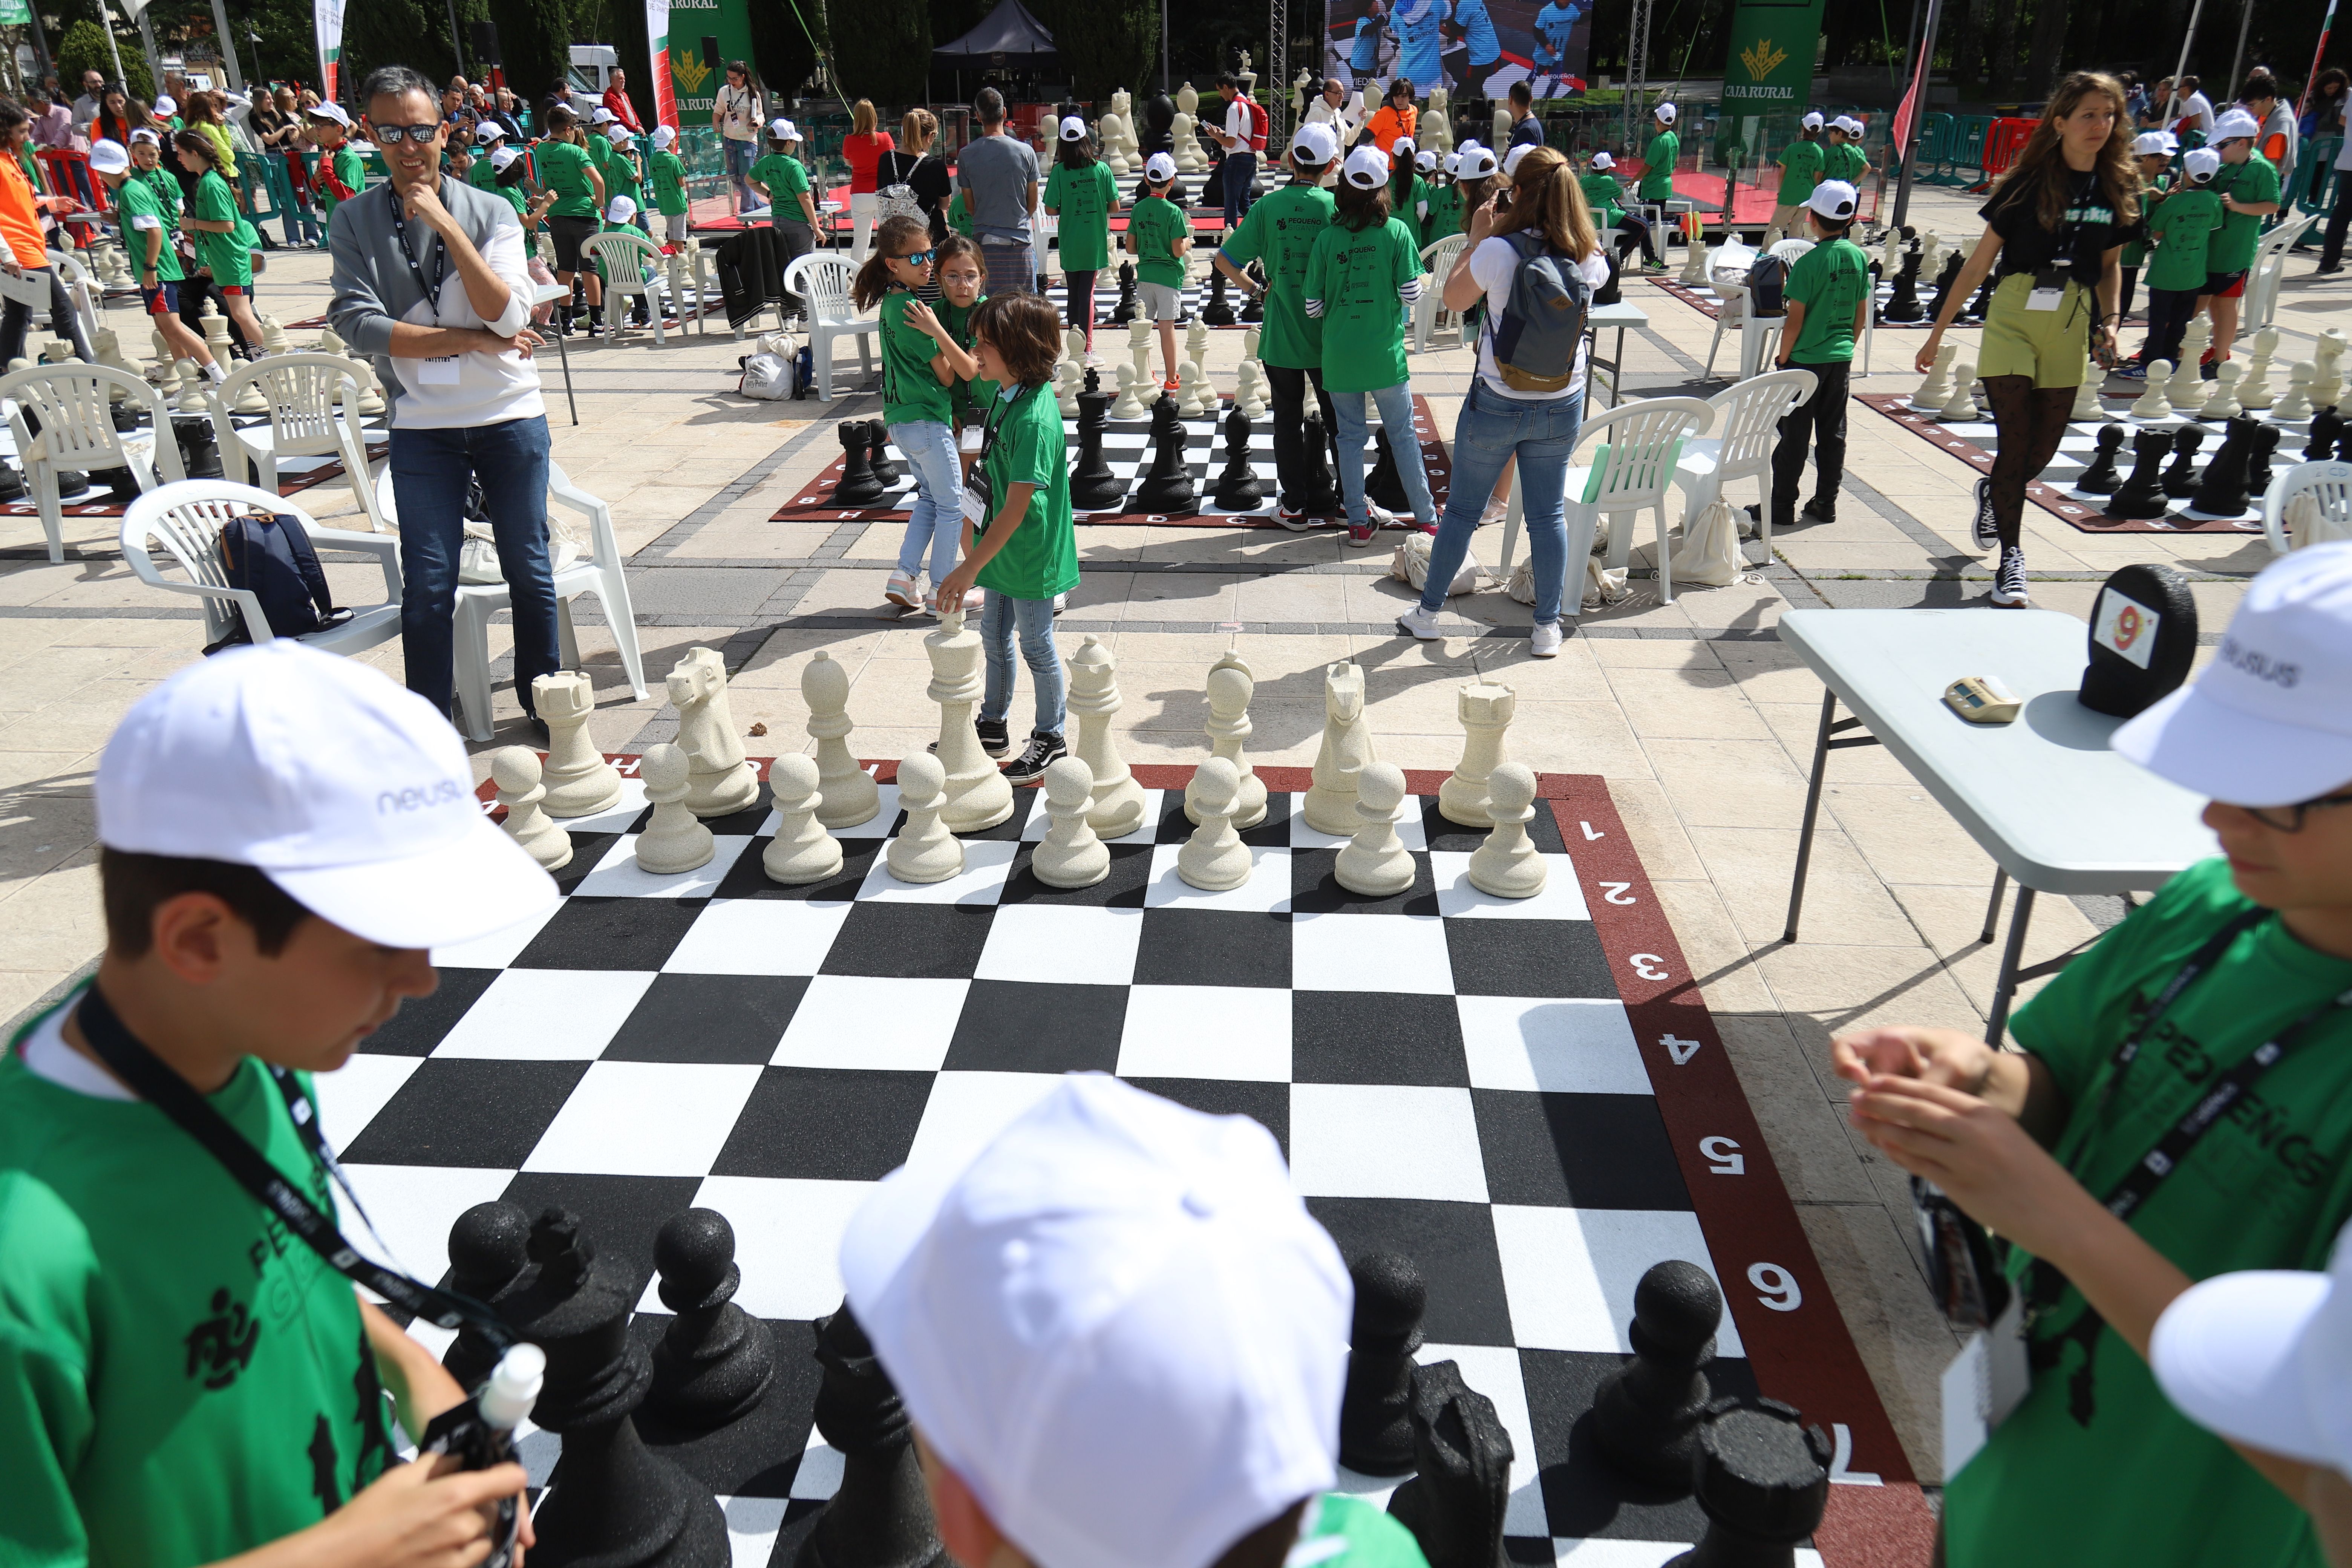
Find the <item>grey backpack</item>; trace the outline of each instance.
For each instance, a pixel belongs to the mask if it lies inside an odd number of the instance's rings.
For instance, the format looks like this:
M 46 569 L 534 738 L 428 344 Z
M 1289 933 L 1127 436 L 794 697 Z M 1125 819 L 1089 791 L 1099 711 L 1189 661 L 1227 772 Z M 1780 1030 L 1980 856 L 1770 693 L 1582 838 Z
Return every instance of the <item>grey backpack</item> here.
M 1543 394 L 1564 391 L 1572 382 L 1591 300 L 1591 289 L 1574 259 L 1550 249 L 1541 235 L 1525 230 L 1503 237 L 1520 257 L 1501 316 L 1492 326 L 1494 360 L 1505 385 L 1515 392 Z

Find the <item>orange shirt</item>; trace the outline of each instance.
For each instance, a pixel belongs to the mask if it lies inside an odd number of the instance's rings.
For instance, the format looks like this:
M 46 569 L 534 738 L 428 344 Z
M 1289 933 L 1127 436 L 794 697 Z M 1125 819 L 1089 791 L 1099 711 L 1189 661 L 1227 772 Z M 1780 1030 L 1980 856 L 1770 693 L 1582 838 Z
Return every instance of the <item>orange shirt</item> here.
M 21 166 L 11 157 L 0 156 L 0 234 L 19 267 L 42 268 L 49 265 L 45 237 L 39 222 L 35 195 Z
M 1417 110 L 1409 106 L 1401 114 L 1392 107 L 1385 104 L 1367 121 L 1367 128 L 1375 144 L 1384 154 L 1391 153 L 1393 142 L 1400 137 L 1417 138 Z

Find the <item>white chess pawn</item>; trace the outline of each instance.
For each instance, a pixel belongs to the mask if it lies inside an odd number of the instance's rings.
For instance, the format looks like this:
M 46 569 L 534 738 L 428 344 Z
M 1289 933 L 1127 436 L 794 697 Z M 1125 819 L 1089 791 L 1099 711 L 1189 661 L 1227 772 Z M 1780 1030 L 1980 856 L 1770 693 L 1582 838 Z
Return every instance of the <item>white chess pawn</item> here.
M 1461 761 L 1439 789 L 1439 810 L 1446 820 L 1468 826 L 1487 826 L 1490 820 L 1486 808 L 1487 781 L 1494 768 L 1503 763 L 1507 731 L 1515 712 L 1515 690 L 1507 685 L 1486 681 L 1482 677 L 1457 688 L 1457 714 L 1466 734 Z
M 231 405 L 235 413 L 250 416 L 265 416 L 269 413 L 270 405 L 257 380 L 247 382 Z
M 1180 878 L 1189 885 L 1206 891 L 1225 891 L 1247 883 L 1253 866 L 1251 853 L 1234 829 L 1233 815 L 1239 802 L 1239 778 L 1231 763 L 1214 755 L 1198 766 L 1192 785 L 1187 792 L 1188 804 L 1198 804 L 1197 827 L 1179 850 L 1175 866 Z
M 1097 834 L 1108 839 L 1121 837 L 1142 826 L 1146 805 L 1144 794 L 1119 752 L 1110 722 L 1124 702 L 1116 682 L 1116 660 L 1097 637 L 1088 636 L 1069 661 L 1068 711 L 1077 719 L 1078 733 L 1074 753 L 1089 766 L 1093 804 L 1088 819 Z
M 804 753 L 776 758 L 770 765 L 769 782 L 780 824 L 761 859 L 766 877 L 783 885 L 799 885 L 823 880 L 839 873 L 843 861 L 842 845 L 826 831 L 818 816 L 822 804 L 818 764 Z
M 1939 347 L 1927 378 L 1910 399 L 1913 409 L 1932 414 L 1939 413 L 1951 395 L 1951 375 L 1958 351 L 1958 344 L 1948 342 Z
M 964 867 L 964 847 L 940 819 L 945 798 L 946 771 L 936 757 L 925 752 L 907 758 L 899 764 L 897 778 L 907 821 L 886 849 L 885 861 L 889 873 L 903 883 L 926 884 L 945 880 L 961 873 Z
M 1157 385 L 1139 374 L 1134 363 L 1122 363 L 1116 367 L 1118 394 L 1106 416 L 1112 421 L 1139 421 L 1147 417 L 1142 394 L 1149 388 L 1156 396 Z
M 1254 677 L 1245 662 L 1230 650 L 1211 668 L 1205 685 L 1211 712 L 1205 727 L 1212 741 L 1213 755 L 1228 761 L 1235 769 L 1241 796 L 1233 813 L 1235 828 L 1246 831 L 1263 820 L 1267 811 L 1267 790 L 1245 757 L 1244 745 L 1254 728 L 1247 712 L 1254 694 Z M 1185 813 L 1196 825 L 1201 819 L 1192 791 L 1198 786 L 1199 773 L 1185 794 Z
M 1414 879 L 1416 864 L 1399 838 L 1395 825 L 1397 813 L 1407 790 L 1403 772 L 1390 763 L 1367 763 L 1358 774 L 1357 826 L 1349 843 L 1339 849 L 1334 864 L 1334 878 L 1342 887 L 1365 898 L 1387 898 L 1409 889 Z
M 2271 408 L 2276 400 L 2270 378 L 2280 334 L 2276 328 L 2266 326 L 2255 332 L 2252 340 L 2252 353 L 2244 367 L 2244 374 L 2238 389 L 2238 401 L 2244 411 L 2253 413 Z
M 2217 374 L 2200 411 L 2200 417 L 2210 419 L 2227 419 L 2238 416 L 2242 411 L 2235 391 L 2244 374 L 2243 367 L 2234 361 L 2225 361 L 2217 367 Z
M 1179 412 L 1186 417 L 1215 413 L 1217 405 L 1216 395 L 1209 387 L 1204 371 L 1195 361 L 1184 360 L 1178 363 L 1180 390 L 1177 395 Z
M 386 404 L 373 367 L 364 361 L 346 354 L 357 367 L 361 390 L 356 410 L 363 418 L 380 416 L 386 412 Z
M 1196 314 L 1186 329 L 1185 342 L 1185 355 L 1191 362 L 1202 367 L 1204 378 L 1206 374 L 1205 358 L 1210 344 L 1210 331 L 1204 321 Z
M 1327 719 L 1302 810 L 1309 827 L 1331 835 L 1353 834 L 1357 826 L 1355 812 L 1360 770 L 1376 759 L 1364 712 L 1365 679 L 1361 668 L 1349 660 L 1327 666 L 1325 696 Z
M 179 395 L 173 405 L 175 413 L 206 415 L 210 410 L 205 392 L 206 379 L 193 361 L 181 361 L 182 373 Z
M 503 748 L 493 759 L 491 770 L 499 802 L 508 808 L 503 829 L 546 870 L 558 869 L 572 861 L 573 849 L 568 831 L 550 817 L 542 807 L 546 795 L 540 756 L 527 747 Z
M 2105 373 L 2095 363 L 2089 366 L 2083 381 L 2078 386 L 2070 418 L 2079 421 L 2094 421 L 2100 417 L 2102 411 L 2100 397 Z
M 845 668 L 822 648 L 814 655 L 801 676 L 801 691 L 809 713 L 805 731 L 816 742 L 815 756 L 823 801 L 817 809 L 817 820 L 829 829 L 843 829 L 870 821 L 879 811 L 878 788 L 872 775 L 859 765 L 845 740 L 855 727 L 846 711 L 850 680 Z
M 2142 421 L 2159 419 L 2171 416 L 2173 410 L 2166 389 L 2174 367 L 2168 361 L 2158 360 L 2147 364 L 2144 391 L 2126 411 L 2133 419 Z
M 2316 368 L 2312 361 L 2303 361 L 2293 363 L 2288 374 L 2289 387 L 2287 393 L 2279 398 L 2271 411 L 2274 419 L 2283 422 L 2303 422 L 2312 417 L 2315 408 L 2312 395 Z
M 1079 363 L 1065 358 L 1055 364 L 1053 375 L 1056 403 L 1066 420 L 1076 418 L 1080 411 L 1077 399 L 1083 385 L 1083 372 Z
M 1500 763 L 1488 779 L 1489 811 L 1495 825 L 1485 841 L 1471 855 L 1465 873 L 1473 886 L 1493 896 L 1515 899 L 1531 897 L 1545 889 L 1549 867 L 1529 839 L 1527 824 L 1533 818 L 1537 783 L 1532 772 L 1520 763 Z
M 649 873 L 659 875 L 684 873 L 707 864 L 715 856 L 715 836 L 686 805 L 692 755 L 674 743 L 661 742 L 649 747 L 640 760 L 640 773 L 653 813 L 646 828 L 636 837 L 635 854 L 638 867 Z
M 2175 409 L 2185 412 L 2200 406 L 2207 391 L 2201 371 L 2202 357 L 2211 342 L 2211 324 L 2207 317 L 2201 315 L 2192 318 L 2184 335 L 2179 360 L 2167 387 L 2167 397 Z
M 1042 782 L 1045 810 L 1052 825 L 1032 855 L 1031 869 L 1040 882 L 1053 888 L 1074 889 L 1092 886 L 1108 877 L 1109 852 L 1088 822 L 1093 778 L 1085 762 L 1067 755 L 1049 765 Z
M 1261 363 L 1254 359 L 1243 363 L 1236 391 L 1236 406 L 1240 407 L 1246 417 L 1255 420 L 1266 416 L 1270 405 L 1270 382 Z
M 1939 411 L 1938 418 L 1945 423 L 1970 423 L 1979 419 L 1979 413 L 1973 397 L 1976 367 L 1974 361 L 1963 360 L 1957 366 L 1954 375 L 1954 384 L 1949 399 Z

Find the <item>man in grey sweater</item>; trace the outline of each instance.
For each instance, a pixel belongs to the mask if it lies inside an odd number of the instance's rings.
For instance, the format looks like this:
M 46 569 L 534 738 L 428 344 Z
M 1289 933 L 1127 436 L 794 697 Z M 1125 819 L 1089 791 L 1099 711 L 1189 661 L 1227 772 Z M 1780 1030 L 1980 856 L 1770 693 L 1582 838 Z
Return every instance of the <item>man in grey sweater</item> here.
M 965 194 L 982 253 L 988 295 L 1034 291 L 1031 258 L 1031 216 L 1036 205 L 1040 176 L 1036 156 L 1027 144 L 1004 133 L 1006 109 L 1000 90 L 984 87 L 974 100 L 983 133 L 962 149 L 956 159 L 956 183 Z
M 391 181 L 337 205 L 330 223 L 333 329 L 354 351 L 370 355 L 390 395 L 391 470 L 402 542 L 404 652 L 407 687 L 448 712 L 452 693 L 452 625 L 469 481 L 479 480 L 514 612 L 516 693 L 537 734 L 545 732 L 533 713 L 532 679 L 560 667 L 546 515 L 550 438 L 532 352 L 541 341 L 528 329 L 533 297 L 521 230 L 511 205 L 500 196 L 441 174 L 439 162 L 446 132 L 434 84 L 408 67 L 383 67 L 364 82 L 365 126 L 390 169 Z

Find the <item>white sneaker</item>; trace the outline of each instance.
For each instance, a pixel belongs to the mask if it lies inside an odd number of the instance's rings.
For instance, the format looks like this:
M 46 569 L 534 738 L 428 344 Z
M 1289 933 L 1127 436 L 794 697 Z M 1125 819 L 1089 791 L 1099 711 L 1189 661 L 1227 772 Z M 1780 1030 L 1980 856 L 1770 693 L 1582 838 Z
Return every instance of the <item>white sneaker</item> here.
M 1084 367 L 1099 369 L 1105 365 L 1106 362 L 1099 352 L 1090 349 L 1082 356 Z
M 1437 615 L 1416 603 L 1396 617 L 1395 624 L 1400 632 L 1420 640 L 1439 640 L 1443 635 L 1438 626 Z
M 1055 595 L 1053 601 L 1054 613 L 1057 616 L 1066 609 L 1069 595 L 1066 592 Z
M 1545 658 L 1557 657 L 1564 642 L 1564 633 L 1559 621 L 1537 624 L 1531 628 L 1530 653 L 1532 657 Z
M 1490 500 L 1481 514 L 1479 526 L 1484 526 L 1505 521 L 1507 516 L 1507 500 Z
M 920 592 L 915 576 L 902 572 L 893 572 L 886 584 L 885 597 L 890 602 L 910 610 L 924 607 L 924 598 Z

